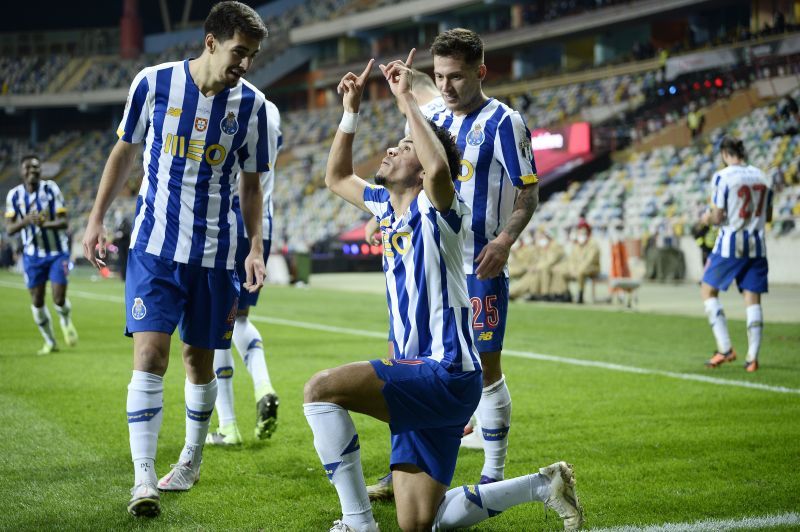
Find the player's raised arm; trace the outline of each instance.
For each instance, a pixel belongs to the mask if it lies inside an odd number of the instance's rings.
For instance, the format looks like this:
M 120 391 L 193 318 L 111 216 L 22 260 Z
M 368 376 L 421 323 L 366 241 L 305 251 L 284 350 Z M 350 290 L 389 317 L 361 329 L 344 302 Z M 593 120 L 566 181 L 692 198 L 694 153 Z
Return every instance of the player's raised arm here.
M 343 95 L 343 102 L 344 114 L 333 141 L 327 163 L 325 181 L 326 185 L 330 190 L 350 203 L 363 210 L 369 212 L 364 202 L 364 191 L 368 185 L 364 180 L 354 174 L 352 155 L 353 141 L 358 119 L 358 114 L 364 87 L 373 64 L 375 60 L 371 59 L 362 73 L 357 76 L 349 71 L 342 79 L 337 87 L 337 92 Z
M 102 175 L 93 207 L 89 216 L 82 243 L 85 258 L 96 267 L 100 268 L 105 265 L 102 260 L 106 255 L 107 232 L 103 224 L 104 217 L 113 200 L 120 192 L 130 172 L 134 159 L 139 151 L 139 145 L 130 143 L 120 139 L 116 143 L 109 156 Z M 95 253 L 95 247 L 99 249 L 96 257 Z
M 423 187 L 433 206 L 440 212 L 446 212 L 450 210 L 455 192 L 452 176 L 447 154 L 443 146 L 427 119 L 421 111 L 411 91 L 413 74 L 410 68 L 416 49 L 412 49 L 405 63 L 401 61 L 394 61 L 386 65 L 379 65 L 388 82 L 391 89 L 408 120 L 411 138 L 417 155 L 424 172 Z

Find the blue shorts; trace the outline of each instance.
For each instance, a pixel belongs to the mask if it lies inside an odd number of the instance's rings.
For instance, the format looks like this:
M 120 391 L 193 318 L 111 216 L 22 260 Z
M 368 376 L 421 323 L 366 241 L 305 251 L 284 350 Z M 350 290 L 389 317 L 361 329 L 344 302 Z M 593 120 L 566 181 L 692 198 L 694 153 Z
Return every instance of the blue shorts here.
M 702 281 L 718 290 L 726 291 L 735 278 L 739 291 L 747 290 L 756 293 L 768 293 L 768 262 L 766 258 L 725 258 L 711 252 L 707 260 Z
M 382 392 L 388 406 L 392 438 L 391 467 L 400 464 L 413 464 L 445 486 L 449 486 L 453 476 L 464 426 L 477 407 L 482 391 L 482 371 L 458 373 L 449 373 L 439 363 L 428 358 L 414 359 L 386 359 L 370 361 L 378 377 L 385 383 Z
M 493 352 L 502 350 L 507 318 L 509 295 L 509 280 L 503 274 L 491 279 L 479 280 L 476 275 L 467 275 L 467 286 L 473 312 L 473 340 L 479 353 Z
M 36 257 L 27 255 L 23 255 L 23 266 L 26 285 L 29 289 L 46 283 L 48 279 L 53 283 L 66 285 L 68 282 L 68 276 L 70 269 L 70 256 L 66 253 L 44 257 Z
M 182 341 L 191 346 L 208 349 L 226 349 L 230 348 L 239 292 L 239 283 L 235 271 L 219 268 L 212 268 L 180 263 L 131 248 L 129 252 L 125 281 L 126 335 L 130 336 L 137 332 L 163 332 L 171 335 L 179 324 Z
M 250 250 L 250 240 L 241 236 L 238 240 L 235 261 L 236 272 L 240 282 L 240 295 L 238 305 L 238 310 L 244 310 L 252 306 L 256 306 L 259 296 L 261 290 L 251 294 L 243 285 L 246 281 L 246 272 L 244 266 L 244 262 Z M 263 259 L 266 266 L 270 254 L 271 240 L 263 240 Z

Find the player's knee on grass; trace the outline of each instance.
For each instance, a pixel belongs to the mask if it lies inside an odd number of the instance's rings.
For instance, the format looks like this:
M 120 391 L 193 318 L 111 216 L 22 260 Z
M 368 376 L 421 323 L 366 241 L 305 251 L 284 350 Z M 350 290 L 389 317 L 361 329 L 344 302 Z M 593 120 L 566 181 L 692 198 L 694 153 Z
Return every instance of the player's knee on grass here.
M 427 532 L 432 529 L 435 516 L 435 514 L 428 519 L 421 515 L 406 515 L 402 516 L 398 514 L 397 518 L 399 528 L 404 532 Z

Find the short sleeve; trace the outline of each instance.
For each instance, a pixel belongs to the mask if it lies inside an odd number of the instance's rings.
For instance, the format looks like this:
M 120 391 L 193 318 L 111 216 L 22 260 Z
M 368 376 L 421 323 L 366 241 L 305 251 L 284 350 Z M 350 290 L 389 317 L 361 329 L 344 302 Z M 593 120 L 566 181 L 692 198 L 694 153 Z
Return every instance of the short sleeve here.
M 726 209 L 727 205 L 727 196 L 728 196 L 726 183 L 721 174 L 717 173 L 712 177 L 712 202 L 713 206 L 722 209 Z
M 513 111 L 504 118 L 498 127 L 494 149 L 495 158 L 500 162 L 514 185 L 518 187 L 538 183 L 538 178 L 531 143 L 531 134 L 519 112 Z
M 13 198 L 15 191 L 11 190 L 7 195 L 6 207 L 5 214 L 5 218 L 8 220 L 13 220 L 16 216 L 16 207 L 15 209 Z
M 248 129 L 245 145 L 239 150 L 245 154 L 255 154 L 255 157 L 249 156 L 240 156 L 239 160 L 241 169 L 247 172 L 265 172 L 269 171 L 271 167 L 270 162 L 271 152 L 269 142 L 269 119 L 267 113 L 267 108 L 266 101 L 261 98 L 261 103 L 255 115 L 255 120 Z
M 446 227 L 448 227 L 456 234 L 460 233 L 463 226 L 463 221 L 464 217 L 469 215 L 471 211 L 469 207 L 456 191 L 449 210 L 443 213 L 437 210 L 432 204 L 424 191 L 418 195 L 418 205 L 421 212 L 428 213 L 435 213 L 436 218 L 446 223 Z
M 54 181 L 50 181 L 48 185 L 51 189 L 53 205 L 54 209 L 57 214 L 63 214 L 67 212 L 63 196 L 58 185 Z
M 150 113 L 150 100 L 149 96 L 150 88 L 147 76 L 148 69 L 140 71 L 134 79 L 131 85 L 126 103 L 124 114 L 121 122 L 116 133 L 120 139 L 126 142 L 137 144 L 143 141 L 147 130 Z
M 379 222 L 389 210 L 389 193 L 384 187 L 376 186 L 367 186 L 364 190 L 363 198 L 365 205 L 370 212 L 371 212 Z

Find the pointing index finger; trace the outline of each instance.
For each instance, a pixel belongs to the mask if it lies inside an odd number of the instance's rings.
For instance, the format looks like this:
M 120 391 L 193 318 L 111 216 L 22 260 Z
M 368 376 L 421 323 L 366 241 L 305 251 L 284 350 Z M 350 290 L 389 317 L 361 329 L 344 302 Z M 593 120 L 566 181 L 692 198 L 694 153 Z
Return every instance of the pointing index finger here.
M 409 53 L 408 57 L 405 63 L 405 66 L 410 67 L 411 67 L 415 55 L 416 49 L 417 48 L 412 48 Z
M 371 58 L 366 67 L 362 73 L 359 77 L 359 80 L 362 81 L 366 79 L 369 73 L 370 72 L 375 60 Z

